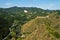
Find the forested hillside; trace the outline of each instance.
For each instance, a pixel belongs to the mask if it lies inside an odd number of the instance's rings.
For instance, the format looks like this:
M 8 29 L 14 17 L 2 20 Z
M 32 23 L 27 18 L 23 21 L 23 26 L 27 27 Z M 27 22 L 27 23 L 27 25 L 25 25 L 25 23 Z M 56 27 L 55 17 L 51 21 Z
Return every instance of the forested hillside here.
M 27 36 L 28 38 L 22 40 L 28 40 L 29 39 L 30 40 L 29 38 L 31 37 L 32 34 L 35 37 L 34 33 L 35 33 L 35 30 L 36 28 L 39 28 L 37 31 L 38 31 L 39 29 L 41 30 L 44 30 L 45 29 L 45 24 L 44 21 L 47 21 L 49 22 L 48 19 L 45 20 L 45 19 L 40 19 L 40 18 L 38 18 L 37 20 L 35 18 L 37 18 L 37 17 L 46 17 L 47 16 L 48 17 L 49 16 L 49 20 L 52 21 L 52 24 L 53 26 L 59 26 L 55 28 L 59 28 L 60 27 L 60 10 L 45 10 L 40 8 L 36 8 L 36 7 L 17 7 L 15 6 L 15 7 L 10 7 L 10 8 L 0 8 L 0 40 L 4 39 L 10 32 L 12 32 L 10 35 L 6 40 L 9 40 L 10 39 L 10 40 L 14 38 L 16 38 L 17 40 L 20 40 L 21 39 L 21 37 L 18 38 L 18 37 L 16 37 L 16 35 L 18 36 L 18 35 L 22 36 L 22 34 L 30 35 L 30 36 Z M 26 31 L 30 31 L 30 32 L 27 32 L 26 33 L 24 32 L 23 34 L 21 30 L 24 30 L 25 31 L 26 30 Z M 43 25 L 44 29 L 40 29 L 39 25 L 41 25 L 42 26 Z M 39 38 L 36 37 L 36 39 L 31 39 L 31 40 L 38 40 Z M 32 20 L 36 20 L 35 23 L 34 22 L 32 22 Z M 41 23 L 36 23 L 36 21 L 38 22 L 41 22 Z M 47 24 L 48 26 L 51 25 L 51 23 L 50 24 Z M 26 28 L 22 29 L 22 27 L 26 27 Z M 58 38 L 60 38 L 60 34 L 58 34 L 59 36 Z M 41 25 L 41 23 L 44 23 L 44 25 L 43 24 Z M 59 29 L 55 31 L 58 31 L 59 32 Z M 46 30 L 48 31 L 49 29 Z M 31 21 L 31 23 L 29 21 Z M 39 24 L 38 26 L 37 24 Z M 10 31 L 10 29 L 12 30 Z M 23 25 L 26 25 L 26 26 Z M 28 28 L 26 29 L 26 28 Z M 17 31 L 17 30 L 19 30 Z M 33 30 L 31 31 L 31 30 Z M 30 33 L 32 33 L 30 34 Z M 36 33 L 36 34 L 38 34 Z M 55 35 L 55 34 L 53 33 Z M 17 35 L 17 34 L 19 34 Z M 58 22 L 58 23 L 57 22 Z M 56 23 L 57 23 L 57 24 Z M 31 25 L 30 25 L 31 24 Z M 35 25 L 36 24 L 36 25 Z M 57 25 L 58 24 L 58 25 Z M 28 27 L 29 26 L 29 27 Z M 31 28 L 32 27 L 32 28 Z M 35 28 L 36 27 L 36 28 Z M 31 28 L 31 29 L 30 29 Z M 17 34 L 16 34 L 17 33 Z M 39 33 L 40 34 L 40 33 Z M 39 36 L 38 36 L 39 37 Z M 19 38 L 20 38 L 20 39 Z M 47 40 L 47 39 L 46 40 Z

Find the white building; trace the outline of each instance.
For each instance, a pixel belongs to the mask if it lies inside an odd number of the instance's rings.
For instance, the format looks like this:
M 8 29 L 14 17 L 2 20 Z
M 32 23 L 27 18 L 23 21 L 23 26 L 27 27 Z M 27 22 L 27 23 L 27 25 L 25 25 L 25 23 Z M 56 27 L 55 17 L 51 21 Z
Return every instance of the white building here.
M 26 10 L 23 11 L 26 13 L 28 13 L 28 11 Z

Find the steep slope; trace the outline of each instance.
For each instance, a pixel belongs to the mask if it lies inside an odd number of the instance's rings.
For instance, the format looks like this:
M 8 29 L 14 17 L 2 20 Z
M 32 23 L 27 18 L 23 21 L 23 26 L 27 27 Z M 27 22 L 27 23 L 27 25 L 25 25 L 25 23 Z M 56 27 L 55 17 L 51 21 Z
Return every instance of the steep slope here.
M 57 29 L 54 27 L 59 24 L 60 21 L 57 20 L 60 20 L 60 19 L 56 19 L 56 14 L 51 14 L 51 15 L 49 15 L 49 18 L 43 18 L 43 17 L 42 18 L 40 17 L 34 19 L 30 21 L 24 25 L 22 26 L 22 30 L 21 30 L 22 32 L 25 35 L 25 38 L 22 38 L 22 40 L 60 40 L 60 32 L 59 32 L 59 29 Z M 52 17 L 51 15 L 53 15 Z M 54 23 L 55 21 L 56 23 Z M 53 16 L 54 16 L 54 17 Z M 54 20 L 53 20 L 54 19 Z M 55 19 L 56 19 L 56 20 Z M 57 21 L 57 22 L 56 22 Z
M 1 36 L 0 34 L 0 40 L 1 40 L 6 37 L 4 36 L 9 34 L 6 34 L 9 33 L 8 29 L 9 31 L 10 26 L 11 27 L 15 20 L 18 20 L 15 22 L 20 21 L 16 24 L 21 24 L 22 25 L 31 20 L 32 19 L 33 19 L 37 16 L 44 16 L 49 14 L 46 14 L 51 12 L 53 11 L 48 11 L 40 8 L 32 7 L 18 7 L 14 6 L 16 7 L 4 8 L 0 8 L 0 16 L 1 18 L 7 20 L 5 21 L 3 21 L 2 23 L 0 21 L 1 25 L 0 23 L 0 26 L 2 26 L 0 30 L 1 30 L 0 32 Z M 1 24 L 3 23 L 7 22 L 6 21 L 9 22 L 5 25 L 6 24 Z M 6 30 L 6 33 L 4 31 L 2 31 L 2 30 Z M 26 10 L 27 12 L 27 13 L 23 11 Z M 7 28 L 8 30 L 4 29 Z M 1 19 L 0 18 L 0 20 L 1 20 Z

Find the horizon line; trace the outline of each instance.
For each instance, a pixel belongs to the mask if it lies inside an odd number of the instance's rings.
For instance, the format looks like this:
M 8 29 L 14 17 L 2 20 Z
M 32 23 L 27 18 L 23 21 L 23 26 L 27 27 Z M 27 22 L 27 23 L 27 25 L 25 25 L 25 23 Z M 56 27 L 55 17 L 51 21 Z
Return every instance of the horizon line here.
M 0 7 L 1 8 L 7 8 L 18 7 L 22 7 L 23 9 L 23 7 L 27 8 L 31 8 L 31 7 L 35 8 L 39 8 L 45 10 L 60 10 L 60 9 L 45 9 L 40 7 L 36 7 L 30 6 L 32 7 L 26 6 L 13 6 L 9 7 Z

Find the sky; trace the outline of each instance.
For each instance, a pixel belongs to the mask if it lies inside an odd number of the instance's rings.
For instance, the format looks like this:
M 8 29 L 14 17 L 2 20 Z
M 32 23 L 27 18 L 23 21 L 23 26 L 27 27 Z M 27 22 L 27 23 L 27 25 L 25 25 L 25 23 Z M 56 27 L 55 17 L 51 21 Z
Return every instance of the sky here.
M 15 6 L 22 7 L 36 7 L 44 9 L 56 10 L 60 10 L 60 0 L 0 0 L 0 8 L 7 8 Z

